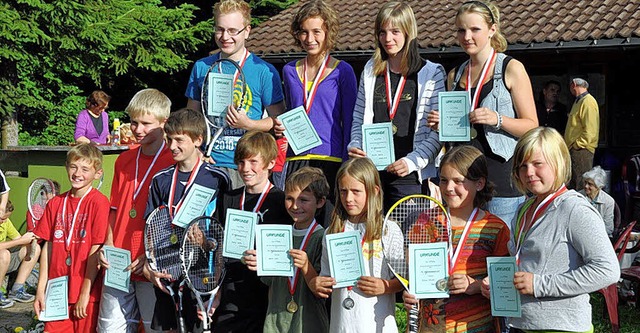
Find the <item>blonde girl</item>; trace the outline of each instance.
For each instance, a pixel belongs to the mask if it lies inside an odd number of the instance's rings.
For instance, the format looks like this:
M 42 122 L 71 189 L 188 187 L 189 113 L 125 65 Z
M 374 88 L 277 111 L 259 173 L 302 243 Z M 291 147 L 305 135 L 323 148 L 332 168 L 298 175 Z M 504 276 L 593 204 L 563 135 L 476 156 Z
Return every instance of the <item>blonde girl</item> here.
M 402 285 L 393 275 L 386 264 L 387 260 L 403 260 L 402 249 L 402 234 L 398 226 L 393 223 L 385 224 L 382 211 L 382 194 L 380 180 L 374 164 L 367 158 L 351 159 L 344 163 L 338 171 L 336 179 L 336 194 L 338 198 L 327 233 L 331 234 L 354 230 L 360 232 L 362 239 L 362 253 L 370 276 L 362 276 L 354 287 L 343 288 L 332 290 L 335 281 L 329 268 L 329 260 L 326 248 L 326 236 L 323 242 L 320 276 L 314 279 L 309 286 L 318 297 L 328 298 L 331 294 L 331 311 L 330 332 L 398 332 L 394 316 L 395 306 L 395 293 L 402 289 Z M 394 258 L 384 258 L 382 250 L 382 243 L 394 247 L 388 251 Z M 353 302 L 353 307 L 345 306 L 345 301 L 349 297 Z

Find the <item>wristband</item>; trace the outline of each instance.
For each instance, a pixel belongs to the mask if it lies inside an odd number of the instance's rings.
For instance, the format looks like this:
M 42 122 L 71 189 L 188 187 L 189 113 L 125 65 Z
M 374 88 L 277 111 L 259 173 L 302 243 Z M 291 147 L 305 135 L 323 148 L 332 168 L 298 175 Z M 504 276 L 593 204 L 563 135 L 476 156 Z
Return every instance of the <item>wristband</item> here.
M 499 112 L 495 111 L 497 118 L 497 124 L 494 126 L 495 130 L 500 130 L 502 126 L 503 120 L 502 116 Z

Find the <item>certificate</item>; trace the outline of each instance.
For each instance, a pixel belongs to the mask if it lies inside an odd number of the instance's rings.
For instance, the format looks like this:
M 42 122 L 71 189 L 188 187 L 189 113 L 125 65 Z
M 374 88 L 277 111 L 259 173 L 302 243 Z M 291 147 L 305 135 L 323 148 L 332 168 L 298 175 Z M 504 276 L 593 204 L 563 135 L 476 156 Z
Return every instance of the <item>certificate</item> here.
M 235 84 L 234 79 L 234 75 L 217 73 L 209 73 L 208 78 L 207 115 L 209 117 L 223 117 L 229 105 L 233 104 L 233 92 Z
M 291 148 L 296 155 L 321 145 L 322 142 L 310 120 L 303 106 L 299 106 L 279 116 L 278 119 L 282 122 L 285 129 L 284 134 Z
M 376 166 L 377 170 L 384 170 L 389 165 L 395 162 L 395 154 L 393 138 L 392 124 L 390 122 L 386 123 L 381 123 L 362 125 L 363 149 Z
M 68 300 L 68 276 L 62 276 L 47 281 L 47 284 L 45 294 L 45 308 L 38 316 L 39 321 L 53 321 L 69 319 L 69 315 L 68 311 L 69 307 Z
M 131 263 L 130 251 L 110 246 L 103 246 L 104 255 L 109 263 L 109 268 L 105 271 L 104 285 L 120 290 L 129 293 L 130 274 L 132 273 L 128 270 L 125 270 Z
M 233 209 L 227 209 L 224 231 L 223 252 L 223 256 L 228 258 L 241 259 L 245 251 L 254 247 L 255 226 L 257 225 L 258 218 L 258 214 L 252 212 Z
M 447 286 L 448 276 L 448 264 L 447 242 L 435 242 L 437 243 L 413 244 L 409 244 L 409 291 L 419 299 L 432 298 L 449 298 Z
M 194 183 L 189 190 L 181 206 L 172 221 L 173 224 L 182 228 L 186 228 L 191 221 L 196 218 L 202 216 L 211 200 L 217 191 Z
M 293 261 L 288 252 L 293 246 L 293 227 L 290 225 L 256 225 L 257 273 L 258 276 L 294 276 L 294 268 Z
M 329 234 L 326 235 L 327 250 L 331 275 L 336 281 L 335 288 L 341 288 L 355 285 L 360 277 L 366 274 L 364 259 L 362 252 L 362 243 L 359 231 L 346 231 L 341 233 Z
M 491 312 L 493 316 L 514 317 L 521 317 L 521 305 L 520 294 L 516 289 L 513 283 L 515 273 L 517 269 L 515 257 L 487 257 L 487 264 L 490 287 L 490 294 Z
M 441 142 L 464 141 L 471 141 L 471 127 L 468 116 L 470 108 L 470 104 L 467 91 L 451 91 L 449 92 L 441 92 L 438 94 L 440 118 L 439 129 L 439 139 Z

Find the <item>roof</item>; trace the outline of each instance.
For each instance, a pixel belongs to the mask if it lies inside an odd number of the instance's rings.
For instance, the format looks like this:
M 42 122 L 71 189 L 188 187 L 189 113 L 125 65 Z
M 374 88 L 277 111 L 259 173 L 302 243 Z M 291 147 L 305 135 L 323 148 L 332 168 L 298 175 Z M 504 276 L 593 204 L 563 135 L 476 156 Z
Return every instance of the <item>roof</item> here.
M 501 29 L 508 41 L 510 50 L 517 49 L 544 49 L 598 47 L 640 46 L 640 0 L 608 0 L 578 1 L 536 0 L 528 1 L 494 0 L 501 12 Z M 327 0 L 339 14 L 341 24 L 338 42 L 333 52 L 345 56 L 370 55 L 374 47 L 374 20 L 378 9 L 386 0 Z M 462 0 L 433 0 L 429 1 L 407 1 L 415 12 L 419 31 L 418 40 L 423 53 L 463 52 L 458 46 L 455 36 L 454 20 L 457 9 Z M 265 58 L 281 58 L 298 57 L 304 53 L 294 44 L 289 31 L 291 20 L 303 2 L 299 2 L 269 19 L 253 29 L 247 45 L 251 51 Z

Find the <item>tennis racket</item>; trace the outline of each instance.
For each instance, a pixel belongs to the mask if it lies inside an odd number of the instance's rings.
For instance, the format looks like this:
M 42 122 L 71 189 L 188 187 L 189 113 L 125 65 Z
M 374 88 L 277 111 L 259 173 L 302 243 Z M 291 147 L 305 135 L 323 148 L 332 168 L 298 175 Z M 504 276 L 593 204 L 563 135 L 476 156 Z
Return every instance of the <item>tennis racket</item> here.
M 202 315 L 202 324 L 203 332 L 210 332 L 209 324 L 210 325 L 208 313 L 211 309 L 215 296 L 225 275 L 224 263 L 222 255 L 222 251 L 224 238 L 224 230 L 220 223 L 212 217 L 202 216 L 193 220 L 187 228 L 184 237 L 180 253 L 183 271 L 187 285 L 192 290 L 197 302 L 198 309 Z
M 42 218 L 47 202 L 56 195 L 57 195 L 54 183 L 51 179 L 39 177 L 33 180 L 29 187 L 27 196 L 28 208 L 32 218 L 32 228 L 35 228 L 38 222 Z M 32 240 L 29 250 L 24 260 L 30 261 L 35 252 L 37 244 L 36 240 Z
M 98 184 L 95 186 L 94 186 L 97 190 L 101 190 L 100 189 L 103 184 L 104 180 L 104 173 L 103 171 L 99 180 L 98 179 Z M 95 181 L 94 182 L 95 184 Z
M 213 63 L 209 68 L 205 77 L 201 92 L 201 108 L 207 123 L 207 138 L 204 152 L 206 157 L 209 157 L 216 141 L 220 136 L 228 125 L 225 120 L 226 112 L 221 113 L 217 110 L 214 110 L 213 102 L 216 97 L 214 93 L 214 89 L 216 77 L 223 73 L 232 77 L 233 89 L 233 96 L 231 101 L 236 109 L 241 113 L 246 98 L 247 86 L 245 76 L 243 70 L 235 61 L 224 58 L 220 58 Z M 229 74 L 233 71 L 234 74 Z
M 144 240 L 145 252 L 150 269 L 156 272 L 171 274 L 171 280 L 163 279 L 162 283 L 168 291 L 175 303 L 177 319 L 180 332 L 186 332 L 182 315 L 182 308 L 180 300 L 176 299 L 172 286 L 176 281 L 180 281 L 182 274 L 180 255 L 180 249 L 181 243 L 185 230 L 172 224 L 172 219 L 168 206 L 159 206 L 147 217 L 145 228 L 145 236 Z M 182 288 L 181 284 L 178 288 Z
M 390 208 L 385 217 L 385 224 L 393 222 L 399 226 L 404 236 L 403 237 L 404 260 L 387 260 L 388 265 L 407 290 L 410 282 L 407 278 L 409 275 L 409 257 L 408 253 L 410 244 L 416 244 L 440 242 L 448 242 L 449 236 L 449 217 L 447 212 L 442 203 L 431 197 L 424 195 L 417 194 L 407 196 L 399 200 Z M 407 326 L 410 333 L 419 332 L 422 315 L 419 305 L 414 305 L 409 312 Z M 383 253 L 387 259 L 393 256 L 388 256 L 389 246 L 383 242 Z M 445 285 L 438 287 L 446 288 L 446 280 Z

